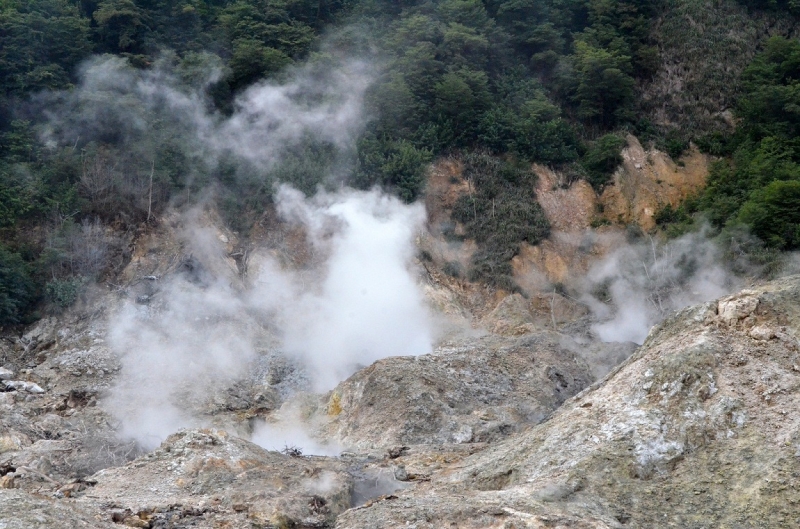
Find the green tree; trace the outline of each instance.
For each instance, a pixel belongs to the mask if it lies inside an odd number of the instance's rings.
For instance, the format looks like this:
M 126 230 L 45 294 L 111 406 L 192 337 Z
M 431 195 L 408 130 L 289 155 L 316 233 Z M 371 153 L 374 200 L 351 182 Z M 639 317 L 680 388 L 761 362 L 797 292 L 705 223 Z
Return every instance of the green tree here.
M 423 190 L 427 172 L 427 165 L 431 159 L 431 152 L 424 149 L 419 149 L 406 140 L 395 141 L 373 137 L 365 137 L 359 142 L 358 151 L 358 164 L 356 172 L 356 182 L 358 186 L 365 189 L 377 184 L 396 193 L 407 202 L 412 202 L 418 198 Z
M 147 32 L 151 31 L 152 20 L 148 17 L 148 13 L 142 9 L 132 0 L 102 0 L 92 15 L 97 25 L 97 33 L 99 38 L 106 50 L 117 53 L 140 53 L 144 51 L 144 42 Z
M 587 175 L 587 181 L 597 190 L 599 190 L 608 183 L 613 172 L 622 162 L 621 150 L 625 145 L 625 140 L 621 137 L 615 134 L 606 134 L 595 141 L 589 147 L 581 160 L 581 164 Z
M 35 301 L 36 297 L 35 287 L 30 275 L 28 266 L 18 254 L 10 252 L 5 246 L 0 245 L 0 325 L 14 324 L 22 322 Z
M 616 55 L 605 49 L 592 46 L 582 41 L 577 41 L 573 58 L 573 76 L 567 80 L 571 100 L 576 104 L 578 117 L 591 123 L 597 124 L 604 128 L 611 128 L 624 120 L 633 100 L 635 80 L 627 72 L 630 62 L 630 57 Z
M 737 131 L 728 142 L 734 151 L 732 159 L 713 164 L 701 204 L 712 223 L 719 227 L 731 222 L 743 222 L 768 244 L 781 248 L 795 247 L 797 241 L 791 231 L 793 226 L 790 212 L 782 210 L 793 200 L 794 182 L 800 182 L 800 74 L 800 41 L 774 37 L 766 42 L 765 50 L 754 59 L 743 74 L 743 93 L 736 105 L 737 116 L 741 118 Z M 782 203 L 777 196 L 779 192 L 787 192 L 786 203 Z M 782 218 L 771 218 L 770 214 L 781 212 Z
M 294 59 L 304 56 L 309 50 L 315 39 L 313 27 L 291 18 L 286 4 L 281 2 L 271 2 L 264 0 L 244 1 L 240 0 L 231 4 L 220 14 L 219 19 L 220 24 L 233 45 L 240 41 L 258 41 L 268 48 L 273 48 L 280 51 Z
M 754 192 L 750 198 L 742 207 L 738 216 L 739 220 L 749 226 L 752 232 L 769 245 L 784 250 L 792 250 L 800 248 L 800 181 L 773 181 L 765 187 Z
M 24 95 L 35 90 L 63 88 L 67 86 L 75 67 L 91 50 L 88 20 L 81 18 L 77 8 L 65 0 L 34 0 L 26 2 L 10 2 L 0 7 L 0 75 L 0 85 L 5 94 Z
M 234 89 L 246 86 L 264 77 L 279 71 L 292 62 L 288 55 L 278 49 L 267 47 L 260 41 L 252 39 L 239 39 L 234 44 L 233 53 L 229 63 L 231 70 L 231 84 Z

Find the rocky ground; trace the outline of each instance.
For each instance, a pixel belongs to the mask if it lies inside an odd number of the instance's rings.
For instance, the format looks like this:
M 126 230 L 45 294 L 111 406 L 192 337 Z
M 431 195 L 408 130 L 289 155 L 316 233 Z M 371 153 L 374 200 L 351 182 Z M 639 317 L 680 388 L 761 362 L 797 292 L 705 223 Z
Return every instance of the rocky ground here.
M 185 404 L 206 417 L 208 425 L 223 424 L 228 430 L 190 429 L 175 433 L 150 453 L 135 442 L 118 438 L 119 423 L 104 405 L 114 381 L 122 375 L 122 362 L 105 340 L 107 317 L 118 301 L 118 295 L 99 295 L 85 305 L 61 316 L 43 319 L 22 336 L 3 342 L 4 367 L 0 372 L 0 527 L 103 527 L 119 524 L 138 527 L 332 527 L 341 513 L 426 482 L 451 465 L 539 422 L 597 378 L 598 368 L 617 364 L 634 350 L 634 344 L 591 344 L 583 338 L 535 328 L 534 317 L 518 295 L 504 300 L 482 322 L 499 332 L 474 331 L 450 336 L 431 355 L 387 358 L 363 369 L 325 395 L 306 394 L 285 385 L 291 365 L 267 346 L 251 361 L 247 376 L 229 379 L 203 388 L 204 399 Z M 317 440 L 342 448 L 340 457 L 309 456 L 289 445 L 281 451 L 268 451 L 247 440 L 260 423 L 282 420 L 302 421 Z
M 444 343 L 432 356 L 384 359 L 358 372 L 327 395 L 306 397 L 307 421 L 346 449 L 338 458 L 269 451 L 223 430 L 197 429 L 176 432 L 149 454 L 115 439 L 109 417 L 97 403 L 118 367 L 91 323 L 103 320 L 83 318 L 68 323 L 45 320 L 13 344 L 5 343 L 0 446 L 0 527 L 315 527 L 765 527 L 790 527 L 800 524 L 800 427 L 794 412 L 800 402 L 800 277 L 790 277 L 716 301 L 682 310 L 654 328 L 644 345 L 596 383 L 585 358 L 609 354 L 609 348 L 626 357 L 624 344 L 586 347 L 561 332 L 537 331 L 518 336 L 488 334 Z
M 793 527 L 800 526 L 800 466 L 796 410 L 800 396 L 800 277 L 794 276 L 714 302 L 685 309 L 654 328 L 644 345 L 605 379 L 566 401 L 548 420 L 452 464 L 418 487 L 364 508 L 347 511 L 336 521 L 339 528 L 398 527 L 409 522 L 415 527 Z

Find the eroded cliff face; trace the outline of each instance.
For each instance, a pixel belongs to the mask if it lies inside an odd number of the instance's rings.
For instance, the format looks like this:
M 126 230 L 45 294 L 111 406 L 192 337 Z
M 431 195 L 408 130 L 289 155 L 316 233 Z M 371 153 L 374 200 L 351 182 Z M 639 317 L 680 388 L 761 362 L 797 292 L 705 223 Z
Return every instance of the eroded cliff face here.
M 624 224 L 637 223 L 645 232 L 655 227 L 655 215 L 666 206 L 676 207 L 686 198 L 694 195 L 704 187 L 709 170 L 710 157 L 703 154 L 693 144 L 677 163 L 666 154 L 655 149 L 645 150 L 635 136 L 627 135 L 627 146 L 622 150 L 623 164 L 614 174 L 613 185 L 605 187 L 599 201 L 602 207 L 602 217 L 611 222 Z
M 584 276 L 594 263 L 625 243 L 625 229 L 630 226 L 637 226 L 646 233 L 655 227 L 655 215 L 667 206 L 676 207 L 684 200 L 699 193 L 705 185 L 711 159 L 693 145 L 675 162 L 665 153 L 654 148 L 645 149 L 636 137 L 628 134 L 622 153 L 623 163 L 615 172 L 611 181 L 599 194 L 584 180 L 569 181 L 566 175 L 535 163 L 532 168 L 538 178 L 536 196 L 551 225 L 551 236 L 535 246 L 523 242 L 518 253 L 512 260 L 514 281 L 530 295 L 535 296 L 555 284 L 568 284 Z M 472 192 L 470 184 L 462 175 L 463 167 L 457 159 L 441 159 L 433 166 L 428 187 L 426 203 L 433 236 L 422 244 L 440 264 L 457 262 L 463 270 L 467 269 L 473 253 L 478 249 L 474 241 L 456 239 L 464 235 L 464 228 L 450 219 L 450 213 L 458 198 Z

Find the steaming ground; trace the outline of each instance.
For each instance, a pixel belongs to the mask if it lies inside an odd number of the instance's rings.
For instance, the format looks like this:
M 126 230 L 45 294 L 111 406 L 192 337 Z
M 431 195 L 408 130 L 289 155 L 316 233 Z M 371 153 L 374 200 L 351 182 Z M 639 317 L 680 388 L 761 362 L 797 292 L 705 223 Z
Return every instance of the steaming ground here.
M 386 356 L 417 355 L 431 352 L 433 340 L 431 319 L 411 265 L 415 253 L 414 238 L 424 222 L 425 214 L 422 204 L 407 205 L 377 191 L 369 192 L 343 191 L 335 194 L 321 193 L 309 201 L 292 188 L 283 187 L 278 194 L 278 211 L 285 217 L 305 226 L 313 248 L 327 257 L 321 280 L 311 285 L 300 285 L 293 277 L 279 274 L 271 266 L 261 273 L 253 296 L 261 306 L 280 315 L 284 349 L 289 356 L 299 359 L 308 368 L 315 392 L 327 391 L 358 369 Z
M 183 232 L 187 251 L 195 260 L 191 270 L 168 279 L 149 306 L 127 301 L 110 323 L 110 344 L 123 360 L 119 381 L 103 405 L 121 422 L 120 434 L 152 449 L 168 435 L 182 427 L 207 425 L 199 411 L 212 393 L 249 374 L 254 360 L 274 347 L 295 362 L 300 372 L 296 377 L 296 390 L 319 392 L 328 390 L 358 369 L 386 356 L 431 353 L 434 329 L 413 269 L 414 237 L 425 217 L 422 205 L 407 205 L 378 191 L 364 192 L 346 190 L 308 198 L 285 186 L 277 194 L 278 211 L 288 221 L 301 224 L 319 261 L 310 269 L 295 271 L 283 269 L 275 258 L 267 253 L 256 258 L 257 278 L 250 286 L 238 284 L 232 270 L 225 271 L 223 247 L 210 230 L 197 227 L 191 216 L 187 220 L 190 227 Z M 308 442 L 292 425 L 260 428 L 255 438 L 263 444 Z
M 592 326 L 592 332 L 599 340 L 607 342 L 632 342 L 642 344 L 652 326 L 664 319 L 668 313 L 687 306 L 715 299 L 740 288 L 743 281 L 724 265 L 719 247 L 704 231 L 688 234 L 662 244 L 652 239 L 634 244 L 625 243 L 619 246 L 606 257 L 592 266 L 587 275 L 578 282 L 579 299 L 590 308 L 596 322 Z
M 150 449 L 181 427 L 211 425 L 205 410 L 214 394 L 247 377 L 266 387 L 277 369 L 283 370 L 285 404 L 269 423 L 254 423 L 252 441 L 272 450 L 298 446 L 306 453 L 337 454 L 341 447 L 318 443 L 305 428 L 302 405 L 292 402 L 294 393 L 324 393 L 361 368 L 381 358 L 431 353 L 436 339 L 436 324 L 423 296 L 414 263 L 415 239 L 424 224 L 425 212 L 422 204 L 407 205 L 378 191 L 363 192 L 344 189 L 335 193 L 321 192 L 310 198 L 285 185 L 276 194 L 276 207 L 283 220 L 301 226 L 314 259 L 300 269 L 286 269 L 272 252 L 256 252 L 250 260 L 251 280 L 244 283 L 225 262 L 225 252 L 214 230 L 203 227 L 196 213 L 185 216 L 184 250 L 194 257 L 192 268 L 166 280 L 149 306 L 126 301 L 112 321 L 109 342 L 122 359 L 122 373 L 103 406 L 120 421 L 120 434 Z M 622 243 L 575 284 L 578 297 L 592 312 L 591 336 L 600 341 L 642 343 L 650 328 L 674 310 L 723 295 L 740 286 L 740 281 L 721 264 L 717 246 L 700 232 L 661 244 L 651 240 L 635 244 Z M 584 359 L 587 363 L 618 362 L 618 357 Z M 275 358 L 288 358 L 289 364 L 274 364 Z M 602 374 L 614 366 L 596 366 Z
M 422 205 L 406 205 L 379 192 L 319 191 L 312 199 L 289 187 L 280 187 L 275 198 L 279 215 L 303 228 L 314 257 L 303 270 L 287 270 L 275 255 L 263 252 L 251 255 L 247 283 L 226 263 L 225 252 L 215 233 L 190 212 L 184 219 L 186 253 L 192 256 L 182 273 L 160 280 L 160 291 L 149 304 L 124 303 L 112 322 L 108 340 L 122 359 L 122 373 L 103 406 L 120 421 L 120 434 L 150 448 L 181 427 L 209 425 L 208 401 L 239 379 L 271 375 L 277 368 L 264 358 L 288 358 L 281 399 L 296 391 L 325 392 L 362 367 L 387 356 L 427 354 L 433 350 L 435 326 L 423 298 L 412 263 L 416 233 L 421 230 L 425 215 Z M 310 139 L 334 146 L 341 153 L 339 166 L 331 168 L 326 184 L 345 181 L 352 170 L 352 147 L 365 122 L 362 102 L 371 80 L 372 66 L 361 61 L 343 60 L 297 68 L 281 82 L 259 82 L 236 99 L 230 116 L 211 111 L 206 90 L 222 73 L 211 57 L 196 73 L 182 71 L 165 56 L 160 66 L 139 71 L 118 58 L 100 57 L 84 65 L 80 83 L 74 91 L 43 96 L 50 121 L 43 138 L 54 147 L 114 137 L 128 155 L 112 171 L 145 176 L 130 196 L 144 196 L 155 142 L 170 140 L 184 161 L 182 170 L 200 181 L 225 166 L 240 178 L 254 178 L 269 185 L 271 171 L 294 149 Z M 642 343 L 650 328 L 671 311 L 736 290 L 741 283 L 724 265 L 714 243 L 700 232 L 669 242 L 620 243 L 613 252 L 566 286 L 574 298 L 591 309 L 591 337 L 601 341 Z M 279 424 L 257 425 L 254 439 L 271 449 L 293 444 L 312 446 L 310 439 L 289 415 Z M 320 453 L 331 448 L 312 447 Z

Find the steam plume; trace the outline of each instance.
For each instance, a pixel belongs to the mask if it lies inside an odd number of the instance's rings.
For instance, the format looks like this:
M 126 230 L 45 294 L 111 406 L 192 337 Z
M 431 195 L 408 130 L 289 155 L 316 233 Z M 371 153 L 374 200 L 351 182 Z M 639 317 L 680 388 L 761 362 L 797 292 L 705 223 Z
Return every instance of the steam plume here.
M 589 306 L 597 322 L 591 328 L 601 341 L 632 342 L 641 344 L 652 326 L 660 321 L 671 311 L 720 297 L 736 289 L 741 280 L 722 264 L 719 247 L 701 231 L 661 244 L 652 239 L 639 243 L 622 245 L 592 267 L 583 281 L 581 300 Z
M 245 375 L 258 354 L 271 352 L 259 345 L 273 340 L 284 354 L 296 360 L 307 374 L 311 386 L 296 389 L 326 391 L 360 367 L 388 355 L 416 355 L 431 352 L 433 337 L 427 312 L 412 270 L 413 238 L 423 219 L 422 205 L 406 205 L 377 191 L 322 193 L 309 200 L 297 191 L 284 186 L 277 195 L 278 209 L 285 218 L 302 224 L 324 261 L 309 274 L 283 269 L 269 253 L 257 258 L 258 278 L 250 288 L 235 289 L 231 270 L 226 277 L 219 240 L 208 230 L 194 226 L 185 232 L 186 245 L 200 261 L 191 277 L 174 276 L 162 289 L 151 307 L 126 302 L 111 323 L 111 345 L 122 356 L 122 370 L 105 406 L 122 422 L 122 434 L 151 447 L 180 427 L 203 424 L 201 413 L 210 395 Z M 207 271 L 197 278 L 197 270 Z

